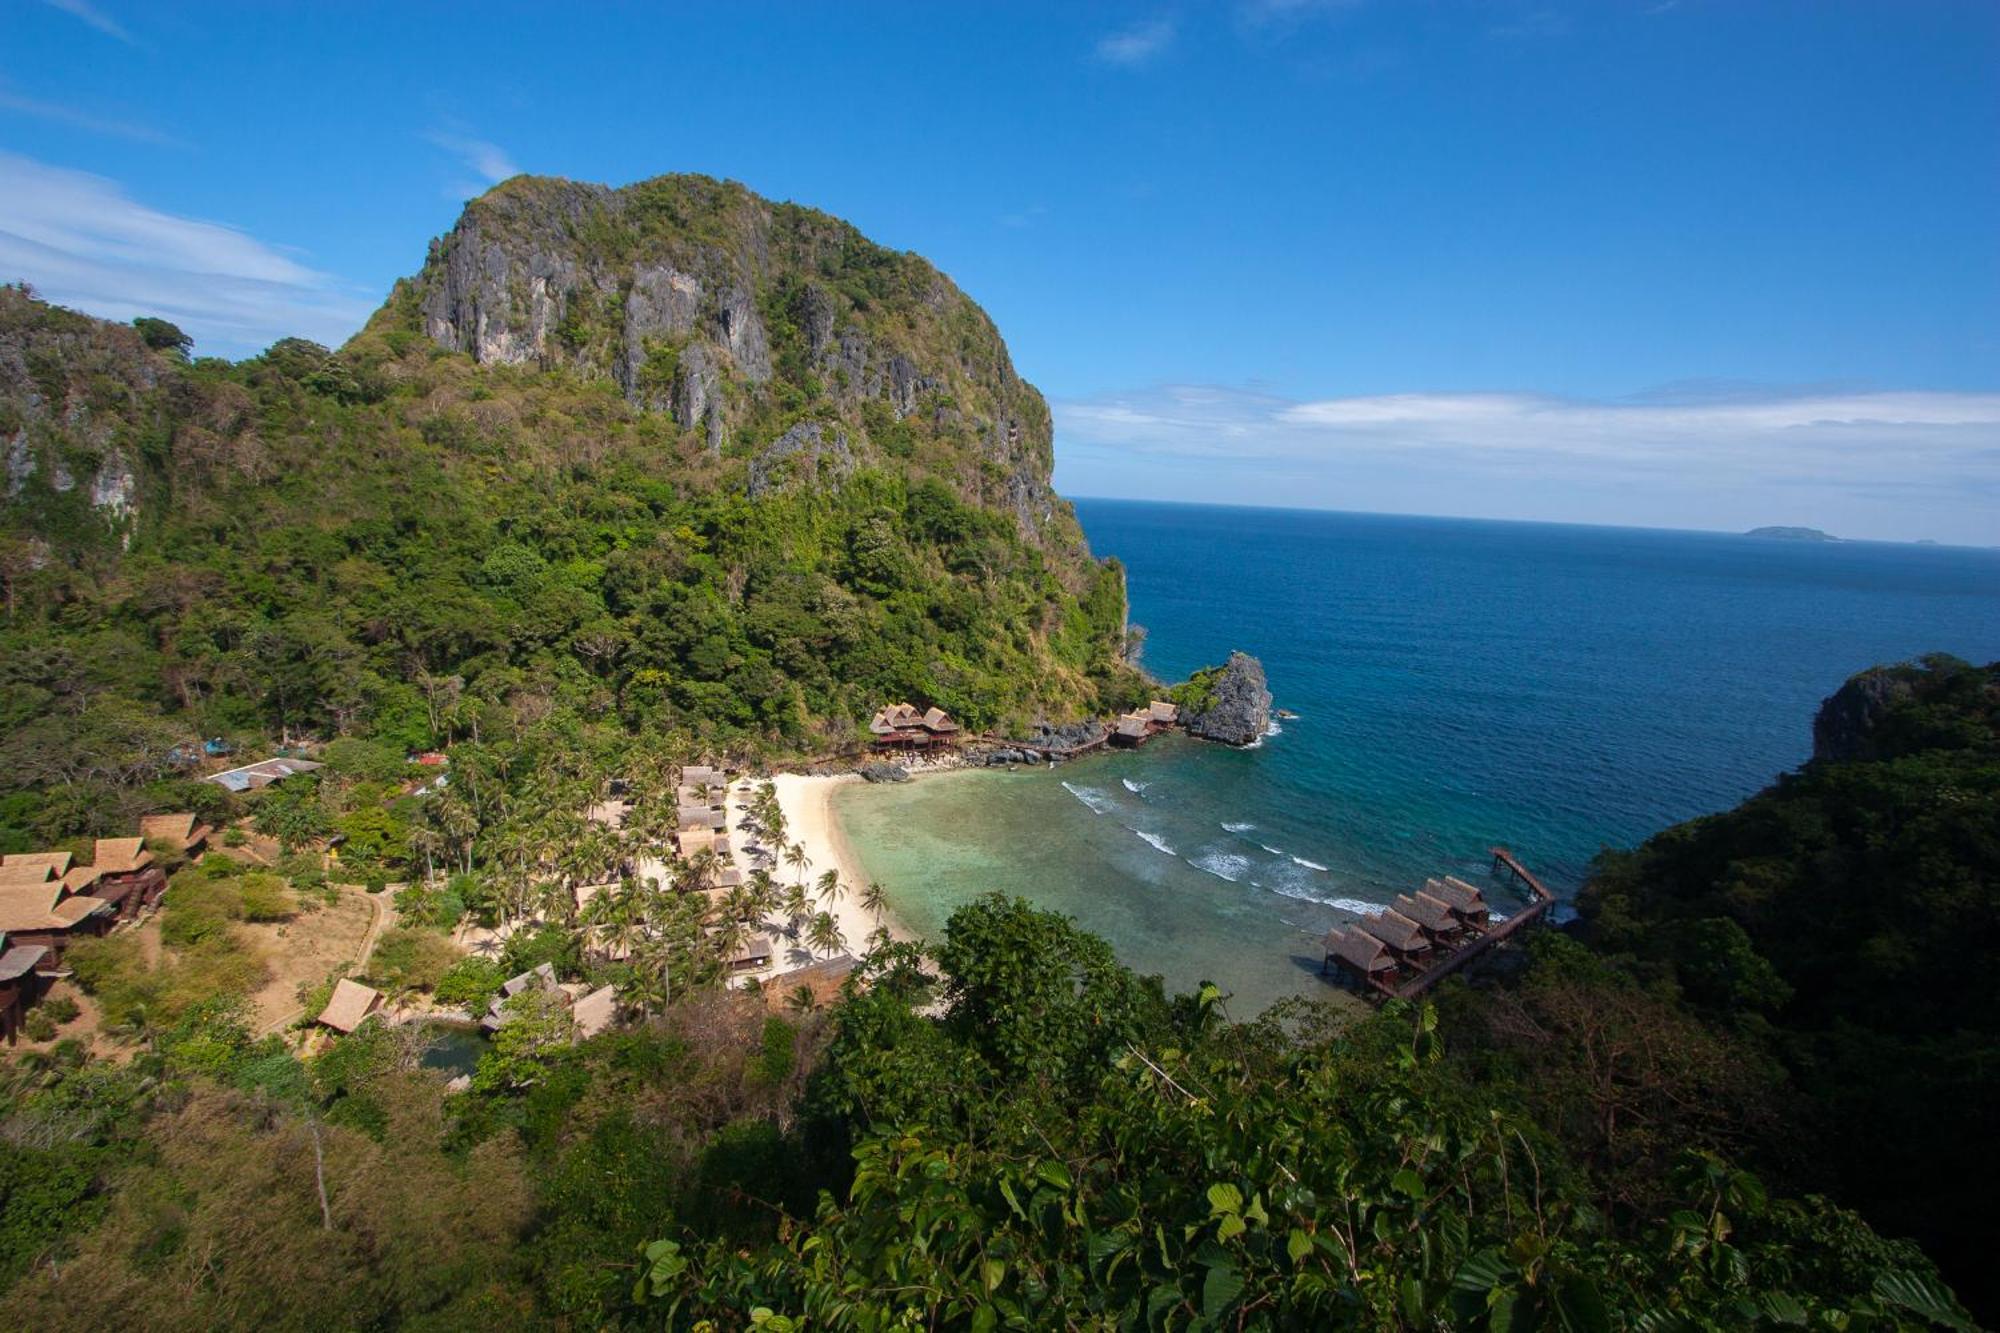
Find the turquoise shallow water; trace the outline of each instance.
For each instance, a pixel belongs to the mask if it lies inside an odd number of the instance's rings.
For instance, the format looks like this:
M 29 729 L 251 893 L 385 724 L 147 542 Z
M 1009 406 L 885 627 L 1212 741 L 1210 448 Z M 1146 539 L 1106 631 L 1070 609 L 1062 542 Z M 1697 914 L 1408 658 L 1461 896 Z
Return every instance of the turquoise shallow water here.
M 1627 846 L 1676 821 L 1732 805 L 1809 755 L 1812 710 L 1852 672 L 1936 649 L 1983 661 L 2000 657 L 2000 552 L 1863 543 L 1797 544 L 1711 534 L 1089 501 L 1077 504 L 1094 549 L 1126 562 L 1135 621 L 1149 627 L 1145 664 L 1170 679 L 1241 647 L 1263 658 L 1279 705 L 1301 714 L 1254 750 L 1234 751 L 1174 739 L 1049 770 L 958 775 L 901 786 L 844 788 L 835 807 L 858 856 L 912 929 L 936 934 L 953 907 L 990 888 L 1016 892 L 1069 913 L 1113 942 L 1128 963 L 1184 987 L 1209 977 L 1235 993 L 1242 1013 L 1289 993 L 1319 991 L 1317 939 L 1328 924 L 1444 871 L 1478 879 L 1489 845 L 1508 844 L 1560 893 L 1573 892 L 1600 846 Z

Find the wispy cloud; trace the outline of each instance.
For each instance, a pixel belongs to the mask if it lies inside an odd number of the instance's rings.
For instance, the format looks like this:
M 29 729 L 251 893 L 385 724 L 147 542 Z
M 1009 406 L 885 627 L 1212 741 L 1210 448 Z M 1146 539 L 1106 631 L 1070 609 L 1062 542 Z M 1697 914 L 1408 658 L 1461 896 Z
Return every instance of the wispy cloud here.
M 141 123 L 100 116 L 69 106 L 20 95 L 0 85 L 0 110 L 9 111 L 95 133 L 163 146 L 185 147 L 184 142 L 152 126 Z
M 76 18 L 102 33 L 128 44 L 135 44 L 135 39 L 124 27 L 88 0 L 45 0 L 46 4 Z
M 0 151 L 0 276 L 30 281 L 47 299 L 119 321 L 150 313 L 172 320 L 195 338 L 201 351 L 237 355 L 253 352 L 286 335 L 300 335 L 331 344 L 345 340 L 365 319 L 371 304 L 345 289 L 331 276 L 305 266 L 266 243 L 225 224 L 174 215 L 137 203 L 114 181 Z
M 468 135 L 446 130 L 434 130 L 425 134 L 425 140 L 458 158 L 458 165 L 478 179 L 454 181 L 447 191 L 452 198 L 467 198 L 480 193 L 487 187 L 520 174 L 520 169 L 505 150 L 492 142 Z
M 1137 23 L 1102 37 L 1096 45 L 1096 53 L 1099 59 L 1111 64 L 1126 67 L 1139 67 L 1150 63 L 1164 54 L 1174 42 L 1178 28 L 1172 18 L 1161 17 Z
M 1742 512 L 1772 523 L 1818 513 L 1835 516 L 1814 526 L 1874 524 L 1883 535 L 1894 522 L 1935 522 L 1941 538 L 2000 540 L 1992 515 L 2000 497 L 2000 393 L 1781 391 L 1691 385 L 1624 400 L 1597 401 L 1518 393 L 1422 393 L 1295 400 L 1247 389 L 1179 385 L 1055 404 L 1059 439 L 1090 470 L 1137 477 L 1156 465 L 1167 475 L 1205 476 L 1213 494 L 1247 478 L 1301 478 L 1334 504 L 1355 486 L 1439 497 L 1426 512 L 1478 512 L 1481 496 L 1508 496 L 1502 507 L 1519 512 L 1538 493 L 1546 505 L 1510 516 L 1575 517 L 1560 510 L 1565 494 L 1622 497 L 1627 508 L 1604 519 L 1717 526 L 1703 515 Z

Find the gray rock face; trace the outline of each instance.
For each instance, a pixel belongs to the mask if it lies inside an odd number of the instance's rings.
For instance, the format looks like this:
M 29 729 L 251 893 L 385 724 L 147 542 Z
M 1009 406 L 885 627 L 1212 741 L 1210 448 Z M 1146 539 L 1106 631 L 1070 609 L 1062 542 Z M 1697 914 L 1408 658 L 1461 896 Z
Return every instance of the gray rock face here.
M 8 442 L 5 458 L 7 485 L 6 492 L 9 498 L 17 497 L 36 470 L 37 462 L 34 453 L 28 443 L 27 432 L 24 426 L 15 432 Z
M 751 499 L 795 483 L 831 484 L 851 474 L 855 466 L 855 459 L 845 431 L 837 427 L 829 428 L 817 422 L 804 422 L 796 425 L 751 460 L 748 490 Z
M 887 763 L 874 763 L 863 766 L 858 772 L 867 781 L 873 783 L 904 783 L 912 781 L 912 776 L 903 766 Z
M 1188 733 L 1202 738 L 1238 746 L 1248 745 L 1265 735 L 1269 728 L 1272 700 L 1261 663 L 1254 657 L 1236 650 L 1213 680 L 1214 699 L 1211 706 L 1199 712 L 1182 714 L 1182 721 Z
M 1914 696 L 1914 684 L 1904 675 L 1888 668 L 1876 668 L 1853 677 L 1823 702 L 1813 722 L 1814 760 L 1839 762 L 1867 757 L 1869 736 L 1878 722 L 1893 706 Z
M 137 479 L 123 455 L 115 451 L 105 458 L 91 483 L 90 502 L 94 508 L 110 511 L 113 518 L 123 519 L 133 511 L 133 500 L 137 487 Z
M 560 368 L 614 381 L 632 405 L 672 416 L 714 455 L 766 453 L 749 482 L 753 494 L 770 490 L 778 463 L 801 453 L 816 475 L 845 476 L 881 449 L 879 404 L 915 430 L 896 445 L 939 437 L 972 455 L 956 487 L 967 502 L 1009 512 L 1030 541 L 1081 546 L 1071 512 L 1051 489 L 1052 422 L 1043 398 L 1019 377 L 991 320 L 944 276 L 918 258 L 875 247 L 846 224 L 809 209 L 762 199 L 738 185 L 696 176 L 665 176 L 618 189 L 549 178 L 518 177 L 471 202 L 452 231 L 435 242 L 409 297 L 415 325 L 438 344 L 484 363 Z M 802 398 L 845 427 L 815 440 L 745 438 Z

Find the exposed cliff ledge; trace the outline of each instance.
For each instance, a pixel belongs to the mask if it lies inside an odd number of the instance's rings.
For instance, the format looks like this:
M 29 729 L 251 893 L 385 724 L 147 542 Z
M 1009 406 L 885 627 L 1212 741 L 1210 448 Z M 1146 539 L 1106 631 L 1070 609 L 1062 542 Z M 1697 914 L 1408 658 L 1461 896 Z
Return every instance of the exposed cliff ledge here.
M 1235 650 L 1223 666 L 1199 672 L 1172 692 L 1181 709 L 1181 721 L 1188 733 L 1201 738 L 1238 746 L 1248 745 L 1268 733 L 1273 699 L 1267 685 L 1264 669 L 1257 657 Z
M 428 263 L 381 318 L 408 321 L 437 343 L 487 364 L 562 368 L 614 382 L 633 405 L 665 413 L 718 458 L 764 459 L 798 453 L 802 428 L 851 446 L 856 465 L 887 455 L 947 481 L 970 501 L 1008 511 L 1025 534 L 1042 543 L 1077 541 L 1073 516 L 1051 488 L 1052 425 L 1045 401 L 1016 374 L 1004 343 L 984 312 L 923 258 L 875 246 L 848 224 L 817 211 L 761 198 L 740 185 L 681 174 L 616 188 L 549 178 L 516 177 L 469 204 L 454 230 L 433 244 Z M 767 470 L 753 465 L 743 482 L 761 488 Z

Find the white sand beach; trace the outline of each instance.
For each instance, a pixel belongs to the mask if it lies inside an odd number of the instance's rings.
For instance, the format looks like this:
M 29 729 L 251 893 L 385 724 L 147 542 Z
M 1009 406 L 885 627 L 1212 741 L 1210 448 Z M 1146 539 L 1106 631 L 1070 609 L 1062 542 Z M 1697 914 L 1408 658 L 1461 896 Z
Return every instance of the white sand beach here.
M 777 774 L 772 780 L 785 823 L 787 839 L 802 846 L 810 863 L 803 872 L 808 886 L 830 868 L 838 873 L 844 892 L 830 910 L 838 922 L 849 953 L 857 956 L 867 948 L 867 937 L 878 928 L 878 921 L 861 905 L 861 894 L 868 878 L 842 833 L 830 807 L 835 792 L 841 785 L 863 780 L 853 774 L 829 775 Z M 760 974 L 768 978 L 818 961 L 790 941 L 780 941 L 785 945 L 771 970 Z M 727 803 L 731 829 L 741 827 L 747 794 L 753 787 L 740 782 L 731 786 Z M 912 938 L 895 919 L 891 909 L 880 922 L 898 941 Z M 799 873 L 779 860 L 771 869 L 781 884 L 793 882 Z

